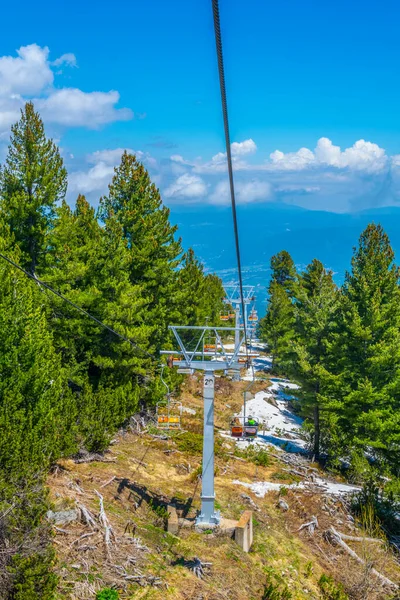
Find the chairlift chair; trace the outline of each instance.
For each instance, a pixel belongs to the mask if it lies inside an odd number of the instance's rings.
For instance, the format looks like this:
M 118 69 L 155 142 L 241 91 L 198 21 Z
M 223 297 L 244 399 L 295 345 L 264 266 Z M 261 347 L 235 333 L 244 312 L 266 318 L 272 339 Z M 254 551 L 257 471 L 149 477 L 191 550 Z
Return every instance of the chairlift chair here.
M 258 320 L 258 315 L 256 310 L 254 309 L 253 308 L 248 318 L 250 322 L 257 322 Z
M 257 437 L 258 430 L 259 426 L 259 423 L 257 419 L 254 419 L 250 420 L 250 419 L 245 422 L 243 427 L 244 431 L 244 437 L 253 439 Z
M 234 417 L 234 418 L 231 423 L 231 436 L 237 438 L 241 438 L 243 437 L 244 429 L 243 425 L 240 421 L 240 417 Z
M 159 429 L 181 429 L 182 402 L 174 401 L 165 402 L 165 400 L 157 403 L 156 407 L 157 425 Z
M 156 404 L 157 427 L 161 429 L 181 429 L 182 403 L 171 399 L 171 393 L 169 387 L 163 378 L 163 372 L 166 365 L 161 365 L 161 369 L 160 378 L 162 383 L 166 389 L 166 398 Z M 172 357 L 172 362 L 182 359 L 179 357 Z

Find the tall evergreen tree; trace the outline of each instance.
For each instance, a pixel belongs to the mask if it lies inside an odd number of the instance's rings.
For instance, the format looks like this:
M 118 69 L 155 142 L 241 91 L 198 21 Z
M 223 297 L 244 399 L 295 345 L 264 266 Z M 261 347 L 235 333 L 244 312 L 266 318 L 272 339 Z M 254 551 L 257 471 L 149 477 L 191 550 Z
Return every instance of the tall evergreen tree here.
M 101 198 L 99 215 L 103 222 L 116 221 L 121 225 L 123 238 L 126 242 L 129 253 L 128 273 L 132 285 L 142 285 L 144 290 L 144 295 L 147 299 L 146 320 L 154 328 L 150 337 L 151 347 L 155 352 L 165 342 L 168 324 L 174 322 L 178 316 L 178 309 L 176 301 L 177 281 L 176 269 L 180 263 L 182 250 L 180 240 L 175 239 L 177 227 L 170 224 L 169 211 L 162 203 L 159 191 L 151 181 L 148 172 L 135 156 L 124 152 L 121 159 L 121 164 L 117 167 L 107 196 Z
M 266 316 L 260 320 L 259 331 L 261 339 L 266 342 L 272 357 L 272 369 L 283 368 L 289 358 L 295 334 L 294 327 L 295 320 L 293 303 L 296 295 L 298 278 L 295 266 L 292 258 L 288 252 L 284 250 L 271 257 L 271 277 L 268 289 L 268 303 Z
M 52 573 L 54 559 L 49 528 L 45 520 L 45 514 L 48 507 L 44 485 L 47 470 L 52 462 L 60 456 L 75 451 L 75 403 L 67 384 L 67 378 L 58 355 L 55 351 L 46 320 L 44 294 L 38 286 L 3 262 L 0 266 L 0 325 L 2 333 L 0 340 L 0 428 L 2 439 L 0 447 L 0 510 L 2 525 L 0 533 L 1 559 L 1 596 L 11 600 L 51 600 L 57 580 Z M 13 255 L 17 262 L 20 257 Z
M 71 209 L 65 201 L 57 208 L 54 226 L 49 235 L 49 244 L 43 277 L 49 284 L 83 309 L 92 312 L 101 295 L 96 282 L 99 276 L 96 270 L 96 260 L 103 233 L 96 218 L 95 212 L 84 197 L 79 195 L 77 199 L 75 209 Z M 56 348 L 62 352 L 64 363 L 68 364 L 71 378 L 77 384 L 82 383 L 82 377 L 87 370 L 93 350 L 93 344 L 97 344 L 102 328 L 62 300 L 49 294 L 49 322 L 54 333 Z
M 321 432 L 325 438 L 329 437 L 329 425 L 333 425 L 328 412 L 331 407 L 331 397 L 333 378 L 329 370 L 332 358 L 330 340 L 331 334 L 334 324 L 334 316 L 337 304 L 338 292 L 332 278 L 332 273 L 324 268 L 321 262 L 314 259 L 300 277 L 300 282 L 296 306 L 296 326 L 297 334 L 294 346 L 294 359 L 290 369 L 296 380 L 301 384 L 298 394 L 304 416 L 311 418 L 313 422 L 313 436 L 314 440 L 313 451 L 315 457 L 319 460 L 320 452 Z
M 32 103 L 28 101 L 21 113 L 21 119 L 11 128 L 12 134 L 7 157 L 4 165 L 0 172 L 0 207 L 3 217 L 13 233 L 15 241 L 21 250 L 21 263 L 34 274 L 37 268 L 42 266 L 43 256 L 47 246 L 48 235 L 54 221 L 56 204 L 65 197 L 67 185 L 67 173 L 58 149 L 52 140 L 46 138 L 43 123 Z
M 399 398 L 400 382 L 400 304 L 399 269 L 394 262 L 394 254 L 387 235 L 380 225 L 370 224 L 360 236 L 359 244 L 352 259 L 352 271 L 346 274 L 339 314 L 336 342 L 337 361 L 336 366 L 341 376 L 341 384 L 338 390 L 340 424 L 348 441 L 361 448 L 375 448 L 378 453 L 399 458 L 399 424 L 395 416 L 400 408 Z M 386 435 L 391 430 L 391 443 Z
M 272 358 L 272 362 L 271 369 L 273 372 L 280 369 L 284 371 L 287 365 L 292 348 L 295 336 L 295 324 L 294 307 L 283 286 L 273 280 L 269 287 L 269 295 L 266 316 L 261 319 L 260 324 L 260 336 L 262 340 L 266 342 Z
M 295 297 L 297 284 L 297 274 L 294 262 L 290 254 L 285 249 L 272 256 L 270 265 L 272 273 L 271 276 L 271 284 L 274 282 L 283 287 L 288 295 L 291 299 Z

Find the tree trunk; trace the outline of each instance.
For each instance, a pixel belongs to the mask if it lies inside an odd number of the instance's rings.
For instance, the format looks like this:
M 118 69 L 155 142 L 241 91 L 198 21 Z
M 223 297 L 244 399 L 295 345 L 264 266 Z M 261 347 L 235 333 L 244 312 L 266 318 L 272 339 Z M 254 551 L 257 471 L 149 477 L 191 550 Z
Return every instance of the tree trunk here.
M 316 460 L 319 460 L 320 456 L 320 410 L 318 405 L 316 404 L 314 407 L 314 453 Z

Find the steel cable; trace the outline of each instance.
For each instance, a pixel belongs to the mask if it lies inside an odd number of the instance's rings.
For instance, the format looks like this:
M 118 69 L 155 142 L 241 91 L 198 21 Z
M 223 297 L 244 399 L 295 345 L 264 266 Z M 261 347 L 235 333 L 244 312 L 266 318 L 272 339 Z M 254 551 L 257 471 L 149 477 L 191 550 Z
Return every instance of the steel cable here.
M 219 4 L 218 0 L 212 0 L 212 4 L 215 36 L 220 88 L 221 99 L 224 127 L 230 191 L 232 214 L 234 231 L 240 294 L 243 319 L 245 348 L 247 365 L 249 365 L 249 359 L 247 343 L 247 325 L 245 321 L 245 306 L 243 290 L 243 284 L 239 238 L 234 184 L 230 137 L 227 101 L 225 79 L 223 57 L 222 40 L 220 26 Z

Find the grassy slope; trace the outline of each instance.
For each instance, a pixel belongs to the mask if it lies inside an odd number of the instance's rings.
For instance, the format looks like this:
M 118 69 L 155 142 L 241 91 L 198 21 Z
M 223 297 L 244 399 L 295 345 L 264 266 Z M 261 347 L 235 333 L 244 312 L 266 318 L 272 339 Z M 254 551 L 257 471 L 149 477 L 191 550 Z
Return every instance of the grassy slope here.
M 86 525 L 77 523 L 61 526 L 64 532 L 56 531 L 55 542 L 59 558 L 60 597 L 71 600 L 95 598 L 95 592 L 105 586 L 115 585 L 120 591 L 120 598 L 220 600 L 261 599 L 269 582 L 277 590 L 264 598 L 273 600 L 322 598 L 318 582 L 322 573 L 332 574 L 337 581 L 343 581 L 352 598 L 376 599 L 390 597 L 377 587 L 376 581 L 350 558 L 324 541 L 322 532 L 332 524 L 343 532 L 351 533 L 351 527 L 340 502 L 327 501 L 321 496 L 289 490 L 285 498 L 291 509 L 285 514 L 277 508 L 278 493 L 271 493 L 261 500 L 249 493 L 260 509 L 254 512 L 254 546 L 249 554 L 244 554 L 230 538 L 211 533 L 197 533 L 192 529 L 182 528 L 178 538 L 165 532 L 165 505 L 172 501 L 188 518 L 194 517 L 200 505 L 200 484 L 197 476 L 201 462 L 202 403 L 200 382 L 194 377 L 183 387 L 182 398 L 184 405 L 196 410 L 196 415 L 184 414 L 184 427 L 187 432 L 169 441 L 159 440 L 148 434 L 140 436 L 129 433 L 119 435 L 107 458 L 113 461 L 81 464 L 65 460 L 48 480 L 56 509 L 72 507 L 79 501 L 98 516 L 99 502 L 95 489 L 104 496 L 104 507 L 116 537 L 106 550 L 102 530 L 93 531 Z M 264 467 L 233 457 L 233 441 L 216 436 L 216 487 L 217 505 L 225 518 L 238 519 L 242 511 L 250 508 L 247 500 L 241 496 L 248 490 L 232 483 L 236 478 L 242 481 L 265 480 L 291 481 L 278 460 L 271 458 L 269 466 Z M 241 406 L 241 392 L 247 385 L 218 379 L 216 389 L 216 427 L 226 428 L 230 415 Z M 395 580 L 400 578 L 398 566 L 386 548 L 359 544 L 353 548 L 360 554 L 369 557 L 372 551 L 376 568 Z M 200 581 L 182 562 L 197 557 L 212 564 L 208 576 Z M 313 537 L 298 531 L 300 524 L 310 519 L 311 515 L 318 516 L 320 527 Z M 142 586 L 126 578 L 136 574 L 143 575 Z M 150 586 L 153 576 L 161 579 L 162 587 Z M 108 485 L 100 487 L 114 477 Z

